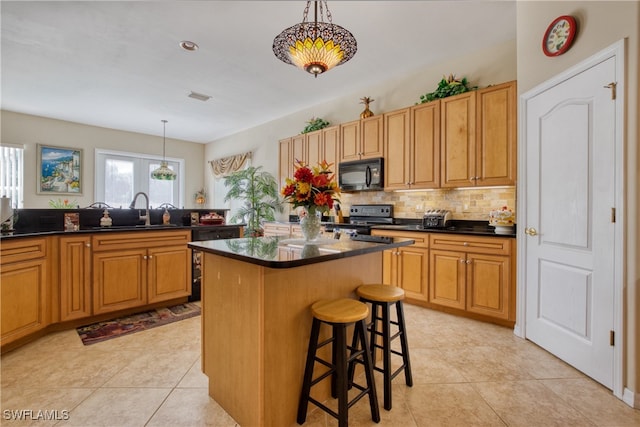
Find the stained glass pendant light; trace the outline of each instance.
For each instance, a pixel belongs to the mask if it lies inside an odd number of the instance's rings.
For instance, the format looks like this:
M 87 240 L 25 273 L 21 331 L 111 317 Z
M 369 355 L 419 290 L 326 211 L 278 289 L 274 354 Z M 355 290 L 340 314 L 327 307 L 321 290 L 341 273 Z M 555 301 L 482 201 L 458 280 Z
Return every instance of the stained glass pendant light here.
M 156 169 L 151 172 L 151 178 L 158 180 L 175 180 L 177 176 L 175 172 L 168 167 L 168 164 L 165 158 L 166 136 L 166 126 L 167 120 L 162 120 L 163 124 L 163 159 L 159 168 Z
M 336 66 L 345 63 L 353 57 L 357 50 L 357 43 L 352 33 L 340 26 L 332 23 L 332 17 L 326 1 L 314 1 L 314 22 L 308 22 L 308 13 L 311 1 L 307 1 L 302 22 L 286 29 L 276 36 L 273 42 L 273 51 L 276 57 L 284 62 L 298 67 L 312 74 L 316 77 Z M 328 22 L 324 22 L 325 15 Z

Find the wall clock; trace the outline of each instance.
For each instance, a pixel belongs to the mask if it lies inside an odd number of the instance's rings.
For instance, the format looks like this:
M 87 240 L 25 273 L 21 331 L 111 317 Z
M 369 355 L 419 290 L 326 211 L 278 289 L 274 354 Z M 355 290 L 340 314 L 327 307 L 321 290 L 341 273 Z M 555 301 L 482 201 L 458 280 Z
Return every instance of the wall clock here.
M 557 18 L 550 24 L 544 34 L 542 42 L 542 47 L 544 54 L 551 57 L 560 55 L 566 52 L 570 47 L 573 41 L 576 31 L 576 20 L 571 16 L 565 15 Z

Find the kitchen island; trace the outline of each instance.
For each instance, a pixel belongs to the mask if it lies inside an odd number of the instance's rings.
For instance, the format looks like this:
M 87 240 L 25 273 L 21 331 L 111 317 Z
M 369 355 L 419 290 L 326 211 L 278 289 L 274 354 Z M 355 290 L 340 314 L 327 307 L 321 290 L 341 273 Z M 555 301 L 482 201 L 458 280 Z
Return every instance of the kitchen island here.
M 312 245 L 286 235 L 273 237 L 247 238 L 189 243 L 190 248 L 203 251 L 202 320 L 202 353 L 203 371 L 209 378 L 209 393 L 241 426 L 287 426 L 296 424 L 296 414 L 312 320 L 309 308 L 312 303 L 320 299 L 355 297 L 354 290 L 362 283 L 382 283 L 382 251 L 412 244 L 411 239 L 391 239 L 384 243 L 375 243 L 354 241 L 343 235 L 341 239 L 320 239 Z M 324 400 L 330 396 L 329 385 L 327 381 L 311 390 L 315 399 Z

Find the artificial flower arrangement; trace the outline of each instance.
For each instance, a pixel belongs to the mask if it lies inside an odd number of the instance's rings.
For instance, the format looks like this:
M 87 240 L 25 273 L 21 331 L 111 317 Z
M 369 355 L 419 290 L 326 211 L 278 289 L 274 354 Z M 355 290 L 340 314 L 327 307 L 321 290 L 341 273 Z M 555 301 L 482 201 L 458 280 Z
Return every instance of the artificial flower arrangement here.
M 329 168 L 333 165 L 328 163 L 324 160 L 315 167 L 311 168 L 301 161 L 296 160 L 295 171 L 293 179 L 287 178 L 286 184 L 281 191 L 285 201 L 293 205 L 294 208 L 303 207 L 306 209 L 308 214 L 312 215 L 318 212 L 327 212 L 333 209 L 334 202 L 340 202 L 338 197 L 340 190 L 335 180 L 335 176 Z
M 70 201 L 68 199 L 60 200 L 62 199 L 58 199 L 54 200 L 52 199 L 48 201 L 51 208 L 60 209 L 75 209 L 79 207 L 76 200 Z

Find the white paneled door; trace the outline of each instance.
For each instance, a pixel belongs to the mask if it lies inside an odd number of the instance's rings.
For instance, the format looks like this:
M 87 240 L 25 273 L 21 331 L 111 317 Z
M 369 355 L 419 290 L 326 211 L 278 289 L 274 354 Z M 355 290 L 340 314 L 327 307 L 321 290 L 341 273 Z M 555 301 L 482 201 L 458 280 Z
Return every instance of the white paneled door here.
M 527 100 L 525 109 L 526 157 L 526 194 L 525 223 L 518 224 L 525 230 L 526 267 L 526 337 L 609 388 L 613 387 L 614 353 L 610 335 L 614 329 L 615 234 L 616 182 L 616 109 L 615 86 L 608 84 L 616 82 L 616 58 L 609 57 L 554 85 Z

